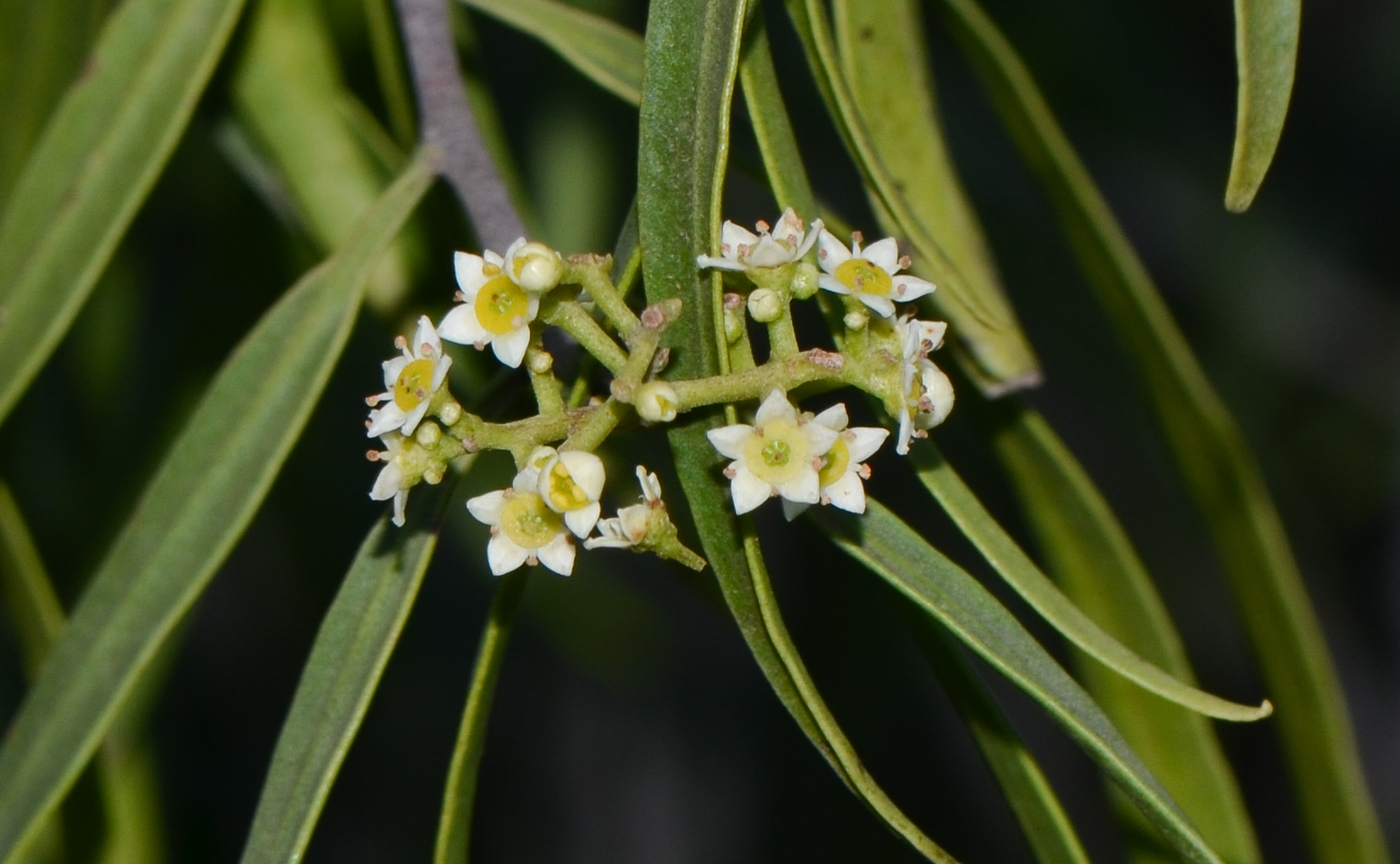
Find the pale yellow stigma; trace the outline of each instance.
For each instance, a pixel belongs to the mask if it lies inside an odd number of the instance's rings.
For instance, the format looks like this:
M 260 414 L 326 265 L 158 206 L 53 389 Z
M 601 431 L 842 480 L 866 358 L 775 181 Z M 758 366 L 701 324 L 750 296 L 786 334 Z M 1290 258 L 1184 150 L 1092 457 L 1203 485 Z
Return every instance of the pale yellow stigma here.
M 779 421 L 766 424 L 761 429 L 756 428 L 744 448 L 744 463 L 752 473 L 760 479 L 774 486 L 779 486 L 795 478 L 810 462 L 808 445 L 799 428 L 793 424 Z

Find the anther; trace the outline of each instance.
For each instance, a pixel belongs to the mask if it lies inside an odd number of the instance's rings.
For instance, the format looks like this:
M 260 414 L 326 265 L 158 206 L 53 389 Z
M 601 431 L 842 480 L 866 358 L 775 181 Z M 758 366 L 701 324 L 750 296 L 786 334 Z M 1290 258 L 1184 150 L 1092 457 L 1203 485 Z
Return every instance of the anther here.
M 394 343 L 396 348 L 403 350 L 407 347 L 407 339 L 401 335 L 395 337 Z
M 859 245 L 864 243 L 863 233 L 860 231 L 853 231 L 851 235 L 853 244 Z
M 732 467 L 727 467 L 722 472 L 726 478 L 731 480 L 735 477 L 737 472 Z
M 731 310 L 737 309 L 745 303 L 744 299 L 739 293 L 725 293 L 723 297 L 723 302 L 724 308 Z
M 374 462 L 379 461 L 381 455 L 379 451 L 373 450 L 371 449 L 366 452 L 366 457 L 368 461 Z
M 912 263 L 912 259 L 906 254 L 899 259 L 898 264 L 901 269 L 906 269 L 910 267 Z
M 756 222 L 756 227 L 761 234 L 767 234 L 770 230 L 770 225 L 765 221 L 760 221 Z

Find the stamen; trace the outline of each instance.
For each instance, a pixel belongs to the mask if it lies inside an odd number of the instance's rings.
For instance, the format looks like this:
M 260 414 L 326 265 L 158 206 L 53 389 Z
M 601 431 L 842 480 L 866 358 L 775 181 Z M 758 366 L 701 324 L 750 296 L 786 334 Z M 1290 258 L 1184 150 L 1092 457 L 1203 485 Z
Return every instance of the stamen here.
M 379 461 L 381 457 L 380 452 L 372 449 L 366 452 L 366 457 L 368 461 L 373 462 Z
M 863 243 L 864 240 L 862 231 L 853 231 L 851 235 L 853 244 L 859 245 Z
M 722 472 L 724 476 L 728 479 L 734 479 L 737 473 L 736 470 L 731 467 L 726 467 Z
M 394 343 L 396 348 L 402 350 L 407 348 L 407 339 L 401 335 L 395 337 Z
M 910 256 L 906 254 L 899 259 L 898 264 L 901 269 L 906 269 L 910 267 L 912 263 Z
M 756 227 L 760 234 L 764 234 L 769 233 L 770 229 L 769 223 L 761 220 L 756 223 Z

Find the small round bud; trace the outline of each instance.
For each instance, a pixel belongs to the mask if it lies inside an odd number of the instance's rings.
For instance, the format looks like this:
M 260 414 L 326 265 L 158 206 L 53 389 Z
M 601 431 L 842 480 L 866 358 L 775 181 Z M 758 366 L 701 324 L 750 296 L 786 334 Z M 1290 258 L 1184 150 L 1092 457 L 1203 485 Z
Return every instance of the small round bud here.
M 741 340 L 745 333 L 745 322 L 742 311 L 726 306 L 723 311 L 723 316 L 725 335 L 728 344 L 735 344 Z
M 546 351 L 540 350 L 530 352 L 527 360 L 529 371 L 534 374 L 539 375 L 547 374 L 552 369 L 553 363 L 552 355 Z
M 665 380 L 654 380 L 643 384 L 637 390 L 634 397 L 634 406 L 641 419 L 648 422 L 672 422 L 678 414 L 679 398 L 674 388 Z
M 798 265 L 790 283 L 789 290 L 793 297 L 805 300 L 815 295 L 819 287 L 818 282 L 819 273 L 817 267 L 806 261 L 801 261 Z
M 845 325 L 848 330 L 857 331 L 865 328 L 868 324 L 869 318 L 865 313 L 858 311 L 853 311 L 846 314 L 843 319 Z
M 955 396 L 952 384 L 948 377 L 932 363 L 925 361 L 920 371 L 921 381 L 924 391 L 920 400 L 919 413 L 915 415 L 915 426 L 922 431 L 940 425 L 947 417 L 953 408 Z
M 424 421 L 418 426 L 414 436 L 417 442 L 424 447 L 432 447 L 438 442 L 441 437 L 441 429 L 437 424 L 431 421 Z
M 454 401 L 448 401 L 438 412 L 438 417 L 447 425 L 453 425 L 460 420 L 463 412 L 460 404 Z
M 422 476 L 424 481 L 430 485 L 438 485 L 443 481 L 444 475 L 441 469 L 436 466 L 425 469 Z
M 520 247 L 514 254 L 508 264 L 515 282 L 527 291 L 540 292 L 549 291 L 558 285 L 563 273 L 563 262 L 558 252 L 539 242 L 529 242 Z
M 755 320 L 761 323 L 770 323 L 781 318 L 786 310 L 786 305 L 778 292 L 770 289 L 760 288 L 750 294 L 748 300 L 748 311 Z

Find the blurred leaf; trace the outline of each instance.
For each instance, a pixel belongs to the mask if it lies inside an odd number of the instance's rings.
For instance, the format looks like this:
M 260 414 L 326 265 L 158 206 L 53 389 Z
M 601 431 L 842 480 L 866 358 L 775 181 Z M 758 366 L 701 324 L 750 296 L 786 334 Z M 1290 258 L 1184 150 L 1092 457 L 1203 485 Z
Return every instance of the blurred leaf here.
M 459 732 L 451 759 L 433 859 L 434 864 L 464 864 L 469 860 L 471 827 L 479 771 L 494 694 L 512 627 L 524 590 L 529 570 L 520 569 L 507 574 L 498 580 L 489 614 L 481 635 Z
M 535 37 L 546 44 L 582 73 L 602 87 L 630 104 L 640 105 L 643 71 L 643 49 L 641 37 L 631 31 L 607 19 L 552 0 L 460 0 L 465 4 Z
M 1047 188 L 1084 269 L 1141 370 L 1183 474 L 1216 541 L 1273 700 L 1311 848 L 1319 860 L 1339 864 L 1374 864 L 1388 860 L 1377 817 L 1367 792 L 1341 690 L 1278 515 L 1249 448 L 1191 352 L 1149 276 L 1048 107 L 1025 66 L 991 20 L 970 0 L 943 0 L 952 24 L 971 56 L 1007 126 Z
M 1238 214 L 1249 208 L 1271 164 L 1286 118 L 1295 73 L 1302 0 L 1235 0 L 1236 44 L 1239 85 L 1235 141 L 1225 199 L 1227 209 Z
M 0 600 L 4 603 L 5 618 L 14 627 L 26 674 L 31 680 L 38 675 L 43 663 L 66 623 L 63 611 L 27 526 L 7 484 L 0 480 Z
M 349 335 L 366 280 L 378 257 L 425 192 L 432 178 L 427 158 L 419 158 L 405 172 L 342 250 L 303 278 L 262 319 L 226 362 L 148 486 L 137 508 L 84 593 L 39 680 L 23 704 L 0 753 L 0 861 L 10 861 L 75 778 L 141 676 L 233 546 L 261 502 L 311 412 Z
M 29 158 L 0 221 L 0 375 L 0 419 L 8 413 L 66 331 L 174 147 L 239 15 L 243 0 L 126 0 L 110 17 L 82 74 L 68 91 Z
M 1090 864 L 1071 823 L 1053 789 L 1032 754 L 1015 731 L 970 663 L 964 658 L 944 627 L 926 615 L 913 614 L 911 625 L 925 655 L 972 734 L 1003 792 L 1037 860 L 1043 864 Z
M 1093 700 L 981 584 L 938 551 L 878 501 L 867 499 L 868 511 L 860 519 L 834 515 L 824 508 L 813 513 L 841 548 L 943 624 L 1005 677 L 1042 705 L 1056 722 L 1083 746 L 1088 754 L 1109 774 L 1186 860 L 1216 864 L 1221 862 Z
M 341 107 L 350 96 L 344 84 L 328 30 L 315 0 L 261 0 L 255 11 L 244 50 L 233 80 L 233 94 L 240 118 L 279 175 L 317 247 L 325 254 L 341 246 L 388 184 Z M 393 311 L 410 286 L 411 274 L 404 241 L 400 238 L 381 259 L 367 289 L 367 297 L 376 310 Z
M 410 500 L 410 518 L 404 528 L 391 527 L 387 514 L 379 519 L 363 541 L 321 625 L 278 739 L 241 860 L 244 864 L 267 864 L 300 861 L 343 760 L 351 745 L 400 634 L 437 545 L 439 526 L 450 488 L 443 486 L 420 489 Z
M 683 377 L 719 373 L 723 353 L 713 315 L 720 302 L 718 274 L 701 280 L 695 257 L 717 245 L 722 186 L 727 154 L 729 111 L 737 70 L 745 3 L 740 0 L 659 0 L 651 6 L 647 30 L 647 61 L 640 123 L 638 213 L 645 285 L 648 302 L 680 297 L 691 311 L 669 329 L 666 338 L 673 351 L 672 371 Z M 737 624 L 759 666 L 800 727 L 845 782 L 885 823 L 931 861 L 950 862 L 954 860 L 913 825 L 871 778 L 820 697 L 786 631 L 774 598 L 751 519 L 741 523 L 733 514 L 726 489 L 717 479 L 716 454 L 704 434 L 718 423 L 717 411 L 693 412 L 688 422 L 673 424 L 668 433 L 681 483 L 706 555 Z
M 792 207 L 804 220 L 810 221 L 818 217 L 820 209 L 809 181 L 778 83 L 766 29 L 766 21 L 761 5 L 757 5 L 745 33 L 743 51 L 739 68 L 739 77 L 748 111 L 771 188 L 780 208 Z
M 913 271 L 939 285 L 933 301 L 952 326 L 950 331 L 970 353 L 969 369 L 985 393 L 995 395 L 1037 384 L 1041 378 L 1038 364 L 1008 302 L 995 283 L 974 283 L 956 266 L 928 226 L 912 210 L 905 192 L 902 166 L 898 178 L 877 147 L 861 115 L 861 109 L 840 68 L 823 0 L 787 0 L 787 5 L 822 94 L 869 191 L 897 227 L 906 245 L 912 245 L 916 260 Z M 899 93 L 908 84 L 896 84 Z
M 1020 497 L 1022 509 L 1045 554 L 1048 568 L 1070 599 L 1113 637 L 1184 682 L 1194 683 L 1194 675 L 1176 629 L 1147 572 L 1118 521 L 1087 474 L 1041 416 L 1031 409 L 1002 402 L 990 410 L 997 412 L 989 424 L 991 438 Z M 1078 664 L 1088 690 L 1225 861 L 1252 864 L 1261 860 L 1255 834 L 1236 781 L 1208 719 L 1149 695 L 1121 676 L 1092 661 Z M 1162 860 L 1155 847 L 1136 851 L 1145 860 Z M 1153 837 L 1140 831 L 1129 834 L 1131 840 Z M 1124 811 L 1130 819 L 1141 819 L 1135 808 Z
M 1132 651 L 1083 613 L 1036 565 L 988 512 L 931 442 L 923 442 L 910 453 L 919 477 L 944 510 L 1000 576 L 1007 581 L 1030 606 L 1078 648 L 1140 686 L 1168 700 L 1208 716 L 1235 721 L 1253 721 L 1267 716 L 1273 711 L 1267 700 L 1258 708 L 1234 703 L 1188 686 Z
M 403 51 L 391 0 L 363 0 L 363 7 L 370 46 L 378 79 L 381 97 L 384 101 L 389 118 L 394 140 L 399 148 L 412 148 L 417 136 L 412 92 L 408 83 Z

